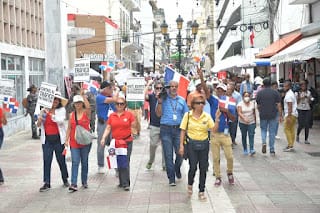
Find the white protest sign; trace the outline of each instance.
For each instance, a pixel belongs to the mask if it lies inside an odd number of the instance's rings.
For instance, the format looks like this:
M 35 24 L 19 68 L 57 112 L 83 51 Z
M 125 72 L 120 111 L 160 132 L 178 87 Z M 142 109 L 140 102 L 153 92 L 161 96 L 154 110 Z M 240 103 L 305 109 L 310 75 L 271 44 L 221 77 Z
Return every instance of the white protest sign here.
M 127 79 L 127 83 L 126 98 L 128 101 L 144 101 L 144 97 L 145 81 L 143 77 L 132 77 Z
M 90 81 L 90 72 L 89 74 L 90 66 L 90 59 L 86 58 L 77 58 L 75 59 L 74 70 L 74 82 L 85 82 Z
M 3 100 L 5 96 L 6 97 L 15 97 L 16 92 L 14 86 L 14 80 L 10 79 L 0 79 L 0 100 Z
M 57 87 L 56 85 L 45 82 L 42 82 L 40 87 L 39 92 L 38 98 L 37 105 L 42 106 L 46 108 L 51 108 L 53 103 L 54 97 Z

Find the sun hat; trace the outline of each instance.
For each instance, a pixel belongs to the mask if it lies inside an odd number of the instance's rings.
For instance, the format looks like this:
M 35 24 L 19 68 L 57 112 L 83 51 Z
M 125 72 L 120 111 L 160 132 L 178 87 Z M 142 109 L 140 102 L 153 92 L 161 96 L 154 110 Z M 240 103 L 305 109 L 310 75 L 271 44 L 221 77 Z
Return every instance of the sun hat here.
M 61 96 L 61 92 L 57 91 L 56 90 L 54 97 L 60 99 L 61 101 L 61 103 L 63 107 L 67 105 L 68 101 L 69 100 Z

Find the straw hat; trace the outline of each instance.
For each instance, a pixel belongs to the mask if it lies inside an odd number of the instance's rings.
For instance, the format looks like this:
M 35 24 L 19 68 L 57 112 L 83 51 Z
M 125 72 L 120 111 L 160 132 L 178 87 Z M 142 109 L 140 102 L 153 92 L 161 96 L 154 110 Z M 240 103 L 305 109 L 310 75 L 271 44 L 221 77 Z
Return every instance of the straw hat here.
M 61 92 L 57 91 L 56 90 L 54 97 L 60 99 L 61 101 L 62 106 L 65 107 L 67 105 L 68 101 L 69 100 L 61 96 Z

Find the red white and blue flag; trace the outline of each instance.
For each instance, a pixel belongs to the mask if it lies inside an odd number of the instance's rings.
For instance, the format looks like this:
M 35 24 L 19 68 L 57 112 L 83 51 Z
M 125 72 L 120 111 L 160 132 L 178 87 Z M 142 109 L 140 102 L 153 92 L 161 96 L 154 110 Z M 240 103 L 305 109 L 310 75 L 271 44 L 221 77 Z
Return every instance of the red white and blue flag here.
M 97 81 L 93 80 L 90 80 L 90 82 L 83 82 L 83 86 L 82 84 L 83 89 L 89 91 L 94 94 L 96 95 L 98 93 L 100 86 L 100 85 Z
M 18 107 L 19 107 L 19 103 L 15 98 L 11 97 L 6 97 L 5 95 L 3 102 L 3 108 L 5 111 L 13 113 L 17 113 Z
M 180 74 L 174 70 L 170 67 L 167 66 L 165 70 L 165 75 L 164 77 L 165 85 L 169 85 L 169 82 L 172 80 L 176 81 L 179 83 L 178 86 L 178 95 L 186 99 L 187 95 L 187 89 L 190 81 L 184 76 Z
M 112 139 L 108 150 L 109 154 L 107 157 L 107 164 L 109 169 L 116 168 L 128 168 L 127 148 L 127 144 L 126 141 L 122 140 L 118 140 Z
M 250 39 L 250 43 L 251 47 L 254 47 L 254 40 L 255 36 L 253 27 L 251 27 L 249 28 L 250 32 L 249 39 Z

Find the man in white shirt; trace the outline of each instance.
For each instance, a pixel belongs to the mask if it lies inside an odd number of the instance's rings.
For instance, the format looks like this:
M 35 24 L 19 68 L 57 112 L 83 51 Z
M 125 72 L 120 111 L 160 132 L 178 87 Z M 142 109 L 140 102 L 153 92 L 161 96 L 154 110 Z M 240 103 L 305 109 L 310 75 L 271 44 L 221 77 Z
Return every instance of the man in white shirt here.
M 298 114 L 297 111 L 297 102 L 294 94 L 292 90 L 291 89 L 292 85 L 290 80 L 286 80 L 284 83 L 284 90 L 286 93 L 284 100 L 284 131 L 288 142 L 288 146 L 282 151 L 286 152 L 290 152 L 293 151 L 293 147 L 295 139 L 295 127 Z

